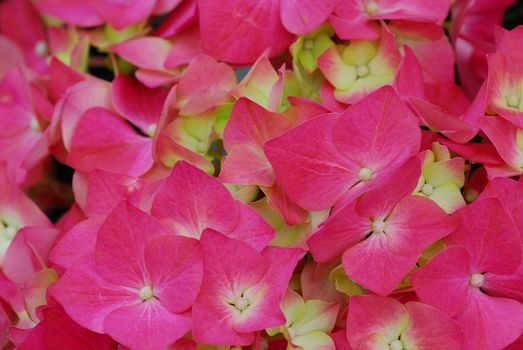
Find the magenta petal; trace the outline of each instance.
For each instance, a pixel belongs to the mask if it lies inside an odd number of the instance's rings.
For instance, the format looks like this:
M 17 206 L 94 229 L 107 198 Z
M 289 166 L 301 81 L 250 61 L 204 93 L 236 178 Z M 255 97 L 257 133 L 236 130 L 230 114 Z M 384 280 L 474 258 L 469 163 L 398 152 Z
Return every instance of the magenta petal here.
M 319 27 L 328 17 L 334 8 L 340 1 L 338 0 L 286 0 L 281 0 L 280 11 L 283 24 L 288 31 L 295 34 L 305 34 Z
M 104 323 L 104 328 L 109 335 L 119 342 L 132 348 L 138 350 L 161 350 L 182 337 L 190 330 L 191 324 L 191 319 L 185 315 L 174 314 L 170 312 L 157 301 L 147 301 L 139 304 L 123 307 L 115 310 L 108 315 Z
M 205 51 L 212 56 L 217 59 L 236 64 L 252 64 L 265 50 L 270 50 L 270 56 L 277 55 L 292 43 L 293 36 L 285 30 L 280 21 L 280 8 L 278 0 L 247 0 L 239 3 L 235 0 L 199 0 L 198 3 L 200 27 Z
M 419 256 L 415 255 L 397 255 L 393 253 L 387 238 L 384 234 L 373 234 L 369 238 L 357 245 L 347 250 L 343 255 L 343 266 L 348 275 L 356 282 L 377 294 L 386 296 L 392 292 L 410 270 L 414 268 Z
M 50 227 L 25 227 L 17 232 L 6 253 L 2 265 L 2 271 L 8 278 L 17 283 L 23 283 L 43 268 L 48 265 L 48 256 L 60 231 Z
M 274 238 L 275 234 L 274 230 L 253 208 L 246 204 L 237 201 L 239 209 L 239 219 L 238 224 L 235 229 L 227 234 L 228 236 L 242 241 L 248 244 L 258 250 L 261 250 L 266 247 L 269 242 Z
M 472 266 L 477 273 L 490 272 L 500 274 L 508 274 L 514 271 L 519 265 L 521 261 L 521 245 L 520 236 L 511 217 L 496 198 L 487 198 L 475 202 L 458 210 L 454 214 L 458 222 L 457 228 L 447 239 L 448 244 L 462 246 L 468 250 L 472 258 Z
M 125 1 L 95 1 L 98 13 L 109 23 L 115 28 L 119 30 L 131 25 L 135 24 L 148 17 L 151 13 L 157 0 L 127 0 Z
M 162 88 L 150 89 L 143 85 L 138 81 L 120 74 L 114 79 L 112 87 L 112 102 L 115 110 L 129 121 L 140 128 L 145 133 L 150 133 L 151 127 L 155 127 L 159 119 L 162 108 L 167 95 L 167 90 Z
M 417 119 L 403 103 L 391 87 L 384 87 L 371 94 L 366 98 L 353 105 L 342 114 L 333 128 L 333 139 L 338 151 L 362 167 L 370 168 L 375 172 L 380 171 L 387 167 L 393 167 L 402 163 L 417 152 L 420 145 L 421 135 Z
M 144 260 L 144 249 L 148 241 L 157 236 L 169 234 L 159 222 L 147 214 L 133 207 L 126 202 L 121 202 L 105 220 L 98 232 L 95 254 L 96 258 L 96 269 L 106 280 L 117 284 L 139 289 L 143 287 L 147 277 L 147 272 Z
M 151 240 L 146 244 L 144 254 L 144 259 L 151 285 L 155 296 L 163 306 L 173 313 L 180 313 L 188 309 L 194 301 L 199 291 L 202 275 L 202 264 L 199 244 L 197 240 L 173 235 L 167 236 L 159 236 Z
M 161 71 L 165 70 L 164 63 L 171 50 L 172 46 L 170 42 L 164 39 L 157 37 L 145 36 L 147 37 L 142 37 L 134 38 L 112 47 L 112 50 L 117 54 L 126 60 L 141 68 Z M 155 52 L 155 54 L 151 56 L 150 52 Z
M 270 163 L 267 159 L 261 147 L 246 144 L 241 146 L 236 147 L 231 150 L 224 159 L 219 178 L 225 183 L 254 185 L 267 186 L 272 186 L 274 182 L 274 176 L 272 167 Z
M 404 305 L 409 313 L 410 319 L 409 326 L 402 336 L 413 342 L 417 348 L 426 349 L 453 350 L 461 348 L 462 334 L 460 326 L 452 319 L 440 311 L 428 305 L 417 302 L 409 302 Z
M 322 262 L 326 262 L 342 255 L 346 249 L 360 242 L 371 229 L 371 225 L 368 217 L 358 215 L 356 208 L 357 201 L 354 201 L 341 210 L 330 216 L 320 229 L 307 242 L 313 255 L 315 261 Z
M 391 250 L 398 254 L 421 254 L 422 250 L 426 248 L 431 244 L 451 233 L 456 225 L 455 220 L 449 216 L 432 200 L 424 197 L 411 195 L 400 200 L 387 221 L 387 233 L 389 237 L 389 242 Z
M 410 279 L 414 289 L 419 298 L 424 302 L 431 305 L 452 316 L 456 316 L 462 312 L 468 300 L 471 287 L 469 283 L 470 279 L 470 255 L 465 249 L 458 247 L 452 247 L 435 256 L 429 263 L 420 269 L 414 272 Z
M 68 315 L 81 325 L 93 331 L 100 333 L 104 333 L 104 328 L 103 324 L 104 320 L 111 312 L 120 307 L 128 305 L 139 304 L 141 301 L 137 294 L 120 287 L 116 286 L 101 279 L 94 270 L 94 264 L 88 259 L 83 259 L 79 264 L 78 268 L 67 270 L 63 276 L 56 283 L 49 287 L 49 292 L 51 296 L 63 306 Z
M 332 135 L 338 116 L 333 114 L 328 114 L 313 119 L 301 125 L 266 143 L 264 150 L 275 171 L 278 180 L 289 197 L 301 206 L 309 210 L 321 210 L 331 207 L 341 196 L 347 190 L 358 181 L 356 166 L 350 163 L 339 151 L 334 142 Z
M 229 192 L 219 181 L 201 170 L 183 161 L 179 161 L 175 165 L 171 174 L 154 200 L 151 211 L 152 215 L 167 222 L 169 226 L 182 235 L 198 238 L 207 227 L 226 234 L 232 231 L 237 225 L 239 218 L 239 210 L 238 205 Z
M 94 253 L 96 243 L 97 233 L 105 217 L 95 217 L 80 222 L 74 226 L 60 238 L 51 252 L 49 257 L 52 262 L 66 268 L 71 268 L 78 264 L 81 258 L 86 255 Z
M 487 296 L 478 290 L 475 290 L 473 295 L 468 302 L 464 311 L 457 319 L 463 330 L 464 334 L 463 349 L 481 349 L 490 350 L 501 349 L 508 345 L 517 339 L 523 331 L 523 304 L 514 300 Z
M 100 108 L 93 108 L 86 112 L 79 121 L 72 139 L 70 152 L 67 161 L 75 169 L 88 172 L 98 169 L 126 174 L 133 176 L 138 176 L 146 172 L 152 164 L 152 143 L 151 139 L 138 135 L 126 122 L 107 110 Z

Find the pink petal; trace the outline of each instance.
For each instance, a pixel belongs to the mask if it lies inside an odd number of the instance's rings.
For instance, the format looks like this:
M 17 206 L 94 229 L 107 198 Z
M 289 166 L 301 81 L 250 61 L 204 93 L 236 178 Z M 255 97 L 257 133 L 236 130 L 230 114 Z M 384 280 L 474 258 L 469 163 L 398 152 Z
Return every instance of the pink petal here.
M 175 341 L 181 338 L 190 330 L 191 324 L 190 318 L 185 315 L 172 314 L 157 301 L 147 301 L 142 303 L 123 307 L 112 311 L 107 317 L 104 322 L 104 328 L 115 340 L 136 350 L 159 350 L 163 349 Z
M 452 247 L 438 254 L 426 265 L 413 273 L 410 280 L 417 295 L 423 302 L 433 306 L 444 312 L 450 316 L 456 316 L 462 312 L 469 300 L 469 296 L 471 288 L 469 283 L 470 277 L 470 255 L 465 249 L 458 247 Z
M 266 49 L 270 50 L 270 56 L 276 55 L 288 47 L 292 40 L 293 36 L 286 32 L 280 21 L 279 14 L 280 8 L 278 0 L 263 1 L 259 0 L 249 0 L 239 3 L 233 0 L 199 0 L 198 5 L 200 17 L 200 25 L 205 51 L 212 56 L 217 59 L 236 64 L 252 64 Z
M 498 200 L 493 198 L 486 198 L 473 203 L 456 211 L 453 215 L 458 223 L 456 229 L 447 239 L 447 244 L 462 246 L 468 250 L 472 258 L 472 266 L 477 273 L 490 272 L 500 274 L 508 274 L 512 272 L 519 266 L 521 259 L 521 245 L 520 236 L 511 217 Z
M 521 263 L 517 270 L 508 275 L 501 275 L 489 273 L 484 274 L 485 280 L 483 287 L 482 287 L 489 295 L 503 297 L 513 299 L 523 303 L 523 263 Z
M 67 270 L 56 283 L 49 287 L 49 292 L 52 297 L 62 305 L 69 316 L 82 326 L 90 330 L 100 333 L 104 333 L 104 320 L 109 314 L 120 307 L 128 305 L 138 304 L 142 301 L 137 294 L 103 280 L 96 274 L 94 263 L 87 258 L 82 260 L 79 264 L 77 268 Z
M 180 113 L 183 115 L 192 115 L 205 112 L 210 109 L 225 103 L 231 99 L 229 93 L 236 84 L 236 79 L 234 71 L 231 67 L 223 63 L 218 63 L 212 58 L 204 54 L 201 54 L 194 58 L 185 71 L 177 86 L 177 99 L 178 103 L 181 107 Z
M 6 253 L 2 265 L 2 270 L 6 277 L 17 283 L 23 283 L 40 270 L 48 266 L 48 256 L 58 236 L 59 231 L 50 227 L 26 227 L 17 232 Z
M 347 319 L 347 337 L 352 348 L 357 349 L 361 349 L 361 345 L 370 334 L 379 334 L 383 336 L 388 343 L 393 340 L 398 338 L 402 332 L 406 329 L 409 321 L 409 315 L 406 308 L 399 302 L 393 299 L 375 295 L 355 295 L 350 298 L 349 312 Z
M 180 234 L 198 238 L 207 227 L 221 232 L 230 233 L 238 224 L 239 213 L 238 205 L 234 200 L 229 192 L 217 179 L 212 177 L 195 167 L 183 161 L 179 161 L 175 165 L 171 174 L 154 200 L 151 212 L 153 216 L 165 221 Z
M 291 199 L 304 208 L 310 210 L 321 210 L 331 207 L 340 197 L 346 191 L 357 182 L 357 171 L 354 165 L 347 161 L 335 146 L 333 138 L 333 128 L 338 118 L 337 115 L 331 114 L 318 117 L 303 124 L 266 143 L 264 151 L 273 167 L 279 182 Z
M 416 118 L 401 101 L 397 95 L 391 87 L 385 87 L 378 90 L 359 102 L 353 105 L 345 112 L 341 116 L 333 129 L 333 138 L 338 150 L 362 167 L 366 167 L 378 172 L 388 167 L 393 167 L 404 162 L 408 158 L 418 152 L 421 136 Z M 347 135 L 351 135 L 350 139 Z
M 500 178 L 491 179 L 486 186 L 481 194 L 480 198 L 497 198 L 513 219 L 523 241 L 523 184 L 507 178 Z
M 373 234 L 367 239 L 359 244 L 348 249 L 343 255 L 343 266 L 349 277 L 357 283 L 363 286 L 377 294 L 386 296 L 391 293 L 397 286 L 410 270 L 414 268 L 418 259 L 418 255 L 396 255 L 392 250 L 387 238 L 384 234 L 377 235 Z
M 516 142 L 516 136 L 517 128 L 504 119 L 499 117 L 486 116 L 479 118 L 479 124 L 481 128 L 494 145 L 502 158 L 508 164 L 513 168 L 519 170 L 523 167 L 523 151 L 518 146 Z
M 411 195 L 406 197 L 399 201 L 397 205 L 386 222 L 386 233 L 389 237 L 390 249 L 397 254 L 405 255 L 410 254 L 418 255 L 431 244 L 451 233 L 456 226 L 456 222 L 441 209 L 435 202 L 430 199 L 420 196 Z
M 270 163 L 263 152 L 263 149 L 259 146 L 255 146 L 247 144 L 238 146 L 229 151 L 223 161 L 222 167 L 219 178 L 225 183 L 253 185 L 268 186 L 272 186 L 275 180 L 272 167 Z
M 417 302 L 408 302 L 405 305 L 410 317 L 409 328 L 402 334 L 401 339 L 415 345 L 416 347 L 429 350 L 452 350 L 461 348 L 462 334 L 461 328 L 454 320 L 440 311 L 428 305 Z
M 96 4 L 97 10 L 102 17 L 116 29 L 120 30 L 137 23 L 146 18 L 150 15 L 155 5 L 156 0 L 129 0 L 123 1 L 114 0 L 110 1 L 95 2 Z
M 102 215 L 108 215 L 117 205 L 121 201 L 126 200 L 135 207 L 139 207 L 141 196 L 144 190 L 145 183 L 141 179 L 121 174 L 112 173 L 100 170 L 95 170 L 89 174 L 87 186 L 85 213 L 89 216 Z
M 71 268 L 77 265 L 82 258 L 88 254 L 93 254 L 95 249 L 96 243 L 97 233 L 105 218 L 106 217 L 95 217 L 80 222 L 74 226 L 63 235 L 56 244 L 51 252 L 49 257 L 51 261 L 65 268 Z
M 150 89 L 133 79 L 120 74 L 113 80 L 112 101 L 115 110 L 129 121 L 140 128 L 146 134 L 150 132 L 150 128 L 158 123 L 163 104 L 167 95 L 167 91 L 162 88 Z
M 165 70 L 164 63 L 172 47 L 171 43 L 163 38 L 147 36 L 143 37 L 134 38 L 112 47 L 112 50 L 117 54 L 126 60 L 141 68 L 161 71 Z M 155 52 L 155 55 L 150 55 L 150 52 Z
M 304 209 L 291 200 L 282 188 L 280 184 L 276 181 L 271 187 L 261 187 L 262 191 L 265 193 L 268 200 L 269 205 L 283 217 L 287 225 L 293 225 L 302 223 L 306 222 L 309 218 L 309 213 Z
M 94 1 L 76 0 L 60 1 L 62 0 L 40 0 L 35 3 L 36 8 L 44 13 L 63 20 L 67 22 L 81 26 L 89 27 L 96 26 L 103 23 L 103 19 L 96 10 Z
M 319 27 L 328 17 L 334 8 L 339 2 L 339 0 L 329 0 L 325 1 L 311 0 L 304 1 L 292 0 L 281 0 L 281 17 L 284 27 L 290 32 L 294 34 L 305 34 Z
M 150 240 L 145 246 L 144 259 L 151 285 L 155 296 L 158 300 L 169 312 L 176 313 L 180 313 L 188 309 L 194 301 L 199 291 L 202 277 L 202 264 L 199 244 L 196 240 L 179 236 L 170 235 L 168 236 L 159 236 Z
M 258 250 L 261 250 L 266 247 L 269 242 L 275 237 L 275 231 L 252 207 L 238 201 L 239 213 L 239 220 L 237 225 L 232 232 L 227 233 L 227 236 L 240 240 L 248 244 L 252 247 Z
M 164 18 L 158 28 L 153 32 L 153 36 L 159 36 L 164 38 L 169 37 L 178 33 L 194 23 L 195 23 L 198 17 L 197 6 L 197 0 L 191 0 L 187 1 L 179 0 L 158 0 L 154 11 L 155 13 L 166 12 L 162 7 L 163 3 L 171 3 L 168 7 L 176 6 L 176 11 L 173 11 Z
M 67 160 L 69 165 L 78 170 L 89 172 L 98 169 L 126 174 L 133 176 L 138 176 L 146 172 L 152 164 L 152 143 L 150 139 L 139 135 L 126 123 L 116 115 L 107 110 L 100 108 L 93 108 L 86 112 L 79 121 L 72 139 L 70 152 Z
M 96 268 L 102 277 L 113 283 L 133 288 L 141 289 L 144 285 L 148 274 L 144 261 L 144 248 L 149 240 L 157 236 L 169 234 L 159 222 L 147 214 L 133 207 L 126 202 L 121 202 L 112 212 L 107 218 L 99 229 L 96 244 L 95 254 L 96 258 Z
M 356 208 L 357 202 L 355 201 L 339 211 L 334 215 L 329 217 L 322 227 L 307 241 L 315 261 L 322 262 L 326 262 L 340 256 L 349 248 L 363 240 L 366 234 L 370 231 L 371 227 L 368 217 L 358 215 Z
M 515 300 L 487 296 L 478 289 L 467 304 L 463 313 L 457 317 L 458 323 L 462 326 L 464 334 L 463 348 L 470 349 L 483 349 L 488 350 L 501 349 L 508 345 L 517 339 L 523 331 L 523 305 Z

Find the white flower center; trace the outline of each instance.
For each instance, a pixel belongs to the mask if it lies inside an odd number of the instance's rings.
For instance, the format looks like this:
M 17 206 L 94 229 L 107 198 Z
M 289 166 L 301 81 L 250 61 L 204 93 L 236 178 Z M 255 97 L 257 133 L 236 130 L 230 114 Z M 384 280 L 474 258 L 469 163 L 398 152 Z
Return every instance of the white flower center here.
M 506 101 L 508 106 L 514 108 L 518 108 L 520 103 L 520 97 L 514 94 L 508 97 Z
M 146 134 L 151 137 L 153 137 L 156 132 L 157 126 L 156 124 L 151 124 L 147 129 Z
M 372 222 L 372 229 L 373 233 L 379 234 L 380 233 L 384 233 L 385 231 L 385 222 L 381 220 L 377 220 Z
M 365 6 L 365 12 L 369 15 L 373 15 L 378 12 L 379 8 L 378 4 L 377 3 L 373 1 L 369 1 Z
M 145 301 L 149 299 L 153 298 L 154 294 L 152 288 L 149 286 L 145 286 L 141 288 L 139 292 L 139 297 L 143 300 Z
M 470 280 L 470 285 L 474 287 L 479 288 L 484 284 L 484 275 L 479 273 L 475 273 L 471 275 Z
M 366 65 L 361 65 L 357 67 L 357 73 L 358 77 L 362 78 L 368 76 L 370 72 L 368 66 Z
M 234 303 L 235 307 L 241 311 L 245 310 L 249 305 L 249 303 L 247 299 L 241 296 L 240 297 L 236 297 Z
M 422 193 L 426 195 L 429 195 L 433 193 L 433 189 L 434 189 L 432 185 L 428 184 L 424 184 L 421 189 Z
M 373 175 L 373 170 L 372 170 L 368 168 L 361 168 L 359 172 L 358 171 L 358 176 L 360 180 L 365 182 L 370 181 Z
M 393 340 L 389 345 L 389 349 L 392 350 L 403 350 L 403 345 L 400 340 Z
M 34 47 L 34 53 L 38 56 L 44 56 L 47 54 L 48 50 L 47 43 L 46 45 L 45 41 L 41 40 L 36 43 Z

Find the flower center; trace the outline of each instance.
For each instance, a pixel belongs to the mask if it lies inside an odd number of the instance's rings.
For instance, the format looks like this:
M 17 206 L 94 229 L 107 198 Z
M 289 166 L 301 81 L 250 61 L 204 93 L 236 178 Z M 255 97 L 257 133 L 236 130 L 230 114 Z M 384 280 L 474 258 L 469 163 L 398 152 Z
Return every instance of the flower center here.
M 36 55 L 41 57 L 46 55 L 48 51 L 48 48 L 46 43 L 42 40 L 37 42 L 34 47 L 34 52 Z
M 30 122 L 30 127 L 32 130 L 36 132 L 40 132 L 41 130 L 38 121 L 37 122 L 36 118 L 32 118 Z
M 357 67 L 357 73 L 358 77 L 362 78 L 368 76 L 370 72 L 368 66 L 366 65 L 361 65 Z
M 520 103 L 520 97 L 514 94 L 513 94 L 509 96 L 506 101 L 508 106 L 514 108 L 518 108 Z
M 403 350 L 403 345 L 400 340 L 393 340 L 389 345 L 389 349 L 392 350 Z
M 148 127 L 146 132 L 148 136 L 153 137 L 156 132 L 157 126 L 156 124 L 150 124 L 152 125 L 148 125 L 150 126 Z
M 482 286 L 484 282 L 484 275 L 479 273 L 475 273 L 471 275 L 470 280 L 470 285 L 477 288 L 483 287 Z
M 429 195 L 433 193 L 433 186 L 429 184 L 424 184 L 421 189 L 422 193 L 426 195 Z
M 366 182 L 370 181 L 373 175 L 373 170 L 372 170 L 368 168 L 361 168 L 358 173 L 358 176 L 360 180 Z
M 154 294 L 152 288 L 149 286 L 145 286 L 141 288 L 139 292 L 139 297 L 144 301 L 148 300 L 154 297 Z
M 242 296 L 235 298 L 234 303 L 235 307 L 241 311 L 245 310 L 249 305 L 249 303 L 247 299 Z
M 372 229 L 373 233 L 379 234 L 380 233 L 384 233 L 385 231 L 385 222 L 381 220 L 377 220 L 372 222 Z
M 369 1 L 365 6 L 365 12 L 369 15 L 373 15 L 378 12 L 379 8 L 378 4 L 377 3 L 373 1 Z
M 312 50 L 314 47 L 314 40 L 308 39 L 306 41 L 305 39 L 303 46 L 305 50 Z

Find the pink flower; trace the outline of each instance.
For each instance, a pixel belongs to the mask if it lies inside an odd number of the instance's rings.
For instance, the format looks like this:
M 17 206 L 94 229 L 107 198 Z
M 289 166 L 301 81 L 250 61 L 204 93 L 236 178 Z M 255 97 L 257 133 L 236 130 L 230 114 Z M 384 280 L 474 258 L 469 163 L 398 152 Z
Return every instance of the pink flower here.
M 453 220 L 435 203 L 427 198 L 411 194 L 416 186 L 420 173 L 420 163 L 417 158 L 413 158 L 389 174 L 364 195 L 331 215 L 316 234 L 309 239 L 308 243 L 316 261 L 325 262 L 343 255 L 343 266 L 348 276 L 357 283 L 380 295 L 387 295 L 391 293 L 410 270 L 414 268 L 423 250 L 434 242 L 450 233 L 455 226 Z
M 323 210 L 331 207 L 342 197 L 355 198 L 384 174 L 398 166 L 418 151 L 420 140 L 420 133 L 417 120 L 403 104 L 391 87 L 384 87 L 352 106 L 340 115 L 329 114 L 315 118 L 266 143 L 264 150 L 274 169 L 277 179 L 290 198 L 307 210 Z
M 408 349 L 429 349 L 452 350 L 461 349 L 461 342 L 462 334 L 460 328 L 456 322 L 446 315 L 433 307 L 417 302 L 408 302 L 404 305 L 394 299 L 373 295 L 357 295 L 350 298 L 350 303 L 347 321 L 347 337 L 353 349 L 370 350 L 389 349 L 393 350 Z
M 428 264 L 414 273 L 411 278 L 414 289 L 422 301 L 434 306 L 457 320 L 462 326 L 464 333 L 463 347 L 469 349 L 501 349 L 517 339 L 523 330 L 523 305 L 518 301 L 496 296 L 496 281 L 499 277 L 514 274 L 521 263 L 521 254 L 522 250 L 520 238 L 513 221 L 497 199 L 489 198 L 479 200 L 468 206 L 460 209 L 453 214 L 458 222 L 457 228 L 446 240 L 449 248 L 435 256 Z M 494 281 L 492 286 L 488 281 Z
M 151 212 L 153 216 L 159 219 L 176 233 L 183 236 L 199 238 L 205 229 L 213 229 L 233 238 L 241 240 L 258 250 L 262 250 L 274 236 L 274 231 L 254 209 L 234 199 L 229 192 L 217 179 L 206 174 L 199 169 L 183 161 L 178 161 L 174 167 L 171 174 L 160 189 L 153 202 Z
M 122 201 L 107 218 L 99 230 L 94 250 L 83 256 L 76 266 L 70 268 L 50 290 L 51 295 L 62 305 L 70 317 L 87 329 L 100 333 L 107 333 L 117 341 L 134 349 L 162 349 L 187 333 L 192 325 L 186 311 L 190 308 L 198 293 L 202 274 L 200 249 L 196 240 L 174 235 L 167 231 L 155 219 Z
M 268 247 L 260 252 L 242 242 L 211 230 L 206 230 L 200 239 L 203 259 L 203 280 L 199 295 L 193 306 L 193 334 L 197 342 L 230 345 L 250 345 L 254 340 L 254 332 L 260 331 L 266 328 L 278 326 L 285 323 L 285 317 L 281 310 L 279 305 L 283 298 L 290 278 L 298 260 L 303 256 L 304 252 L 299 249 L 275 247 Z

